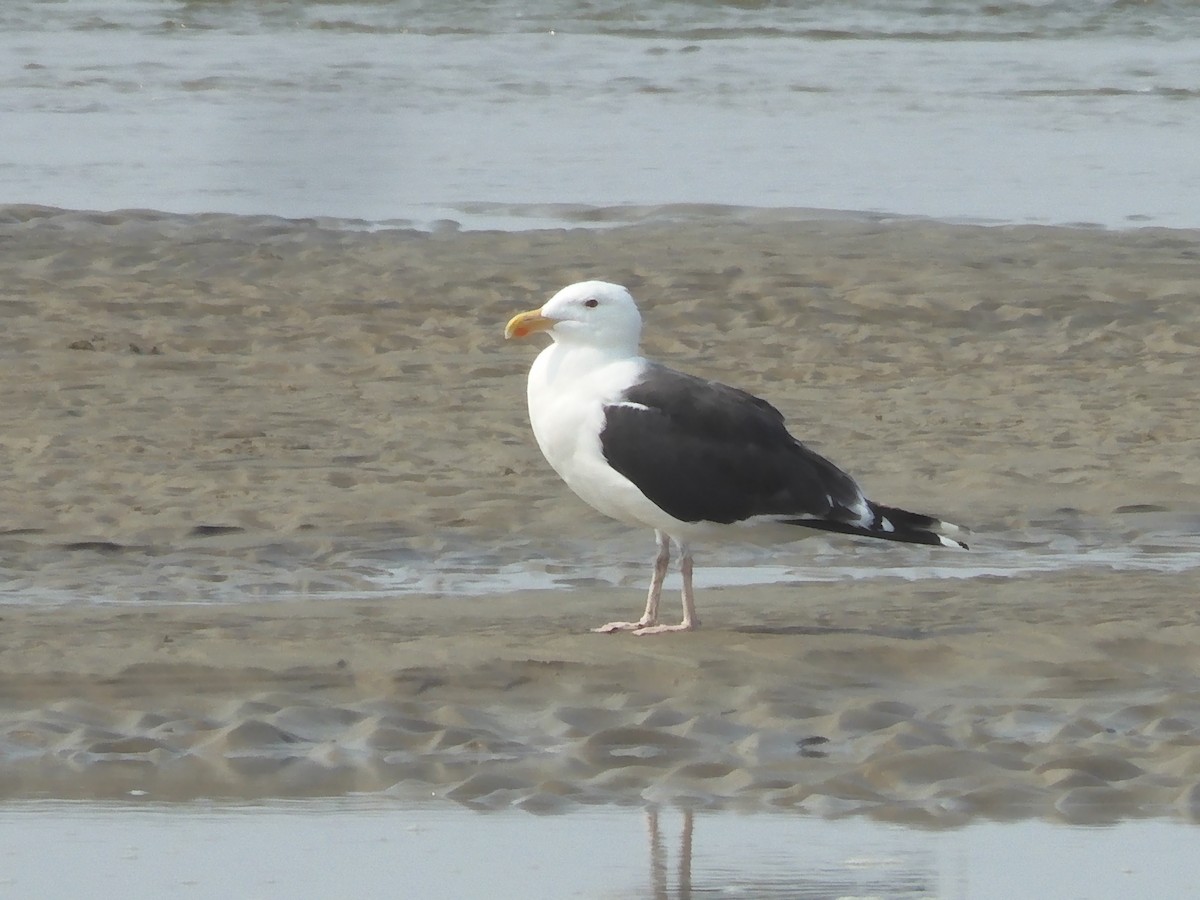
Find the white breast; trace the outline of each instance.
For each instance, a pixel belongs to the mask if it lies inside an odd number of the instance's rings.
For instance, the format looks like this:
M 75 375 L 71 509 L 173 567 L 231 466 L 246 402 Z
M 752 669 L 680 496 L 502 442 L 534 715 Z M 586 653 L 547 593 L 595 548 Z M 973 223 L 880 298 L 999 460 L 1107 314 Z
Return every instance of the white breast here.
M 556 342 L 541 353 L 530 370 L 528 389 L 529 414 L 535 438 L 546 459 L 569 487 L 586 502 L 604 514 L 624 522 L 665 528 L 677 523 L 651 503 L 638 488 L 608 466 L 601 449 L 600 434 L 604 424 L 604 406 L 619 401 L 622 392 L 639 377 L 645 366 L 641 358 L 610 359 L 600 351 L 577 347 L 566 349 Z

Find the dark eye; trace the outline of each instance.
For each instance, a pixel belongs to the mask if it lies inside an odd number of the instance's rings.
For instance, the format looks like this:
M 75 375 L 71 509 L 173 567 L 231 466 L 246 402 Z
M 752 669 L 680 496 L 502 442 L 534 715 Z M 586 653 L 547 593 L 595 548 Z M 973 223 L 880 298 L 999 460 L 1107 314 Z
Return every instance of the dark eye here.
M 594 308 L 599 305 L 599 301 L 594 298 L 588 298 L 584 303 L 585 307 L 590 308 Z

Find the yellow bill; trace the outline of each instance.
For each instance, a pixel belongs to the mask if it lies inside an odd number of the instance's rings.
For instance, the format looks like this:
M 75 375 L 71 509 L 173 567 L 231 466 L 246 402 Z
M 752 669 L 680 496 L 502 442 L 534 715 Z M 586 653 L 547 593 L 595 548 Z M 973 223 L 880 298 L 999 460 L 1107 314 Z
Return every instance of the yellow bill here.
M 546 318 L 539 309 L 520 313 L 511 318 L 505 327 L 505 339 L 524 338 L 535 333 L 549 331 L 555 324 L 555 320 Z

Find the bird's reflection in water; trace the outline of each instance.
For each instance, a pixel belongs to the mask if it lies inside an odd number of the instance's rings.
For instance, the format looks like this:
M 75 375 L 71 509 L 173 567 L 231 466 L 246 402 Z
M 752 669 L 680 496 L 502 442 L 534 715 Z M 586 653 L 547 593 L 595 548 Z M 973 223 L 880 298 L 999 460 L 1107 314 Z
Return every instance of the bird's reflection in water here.
M 716 813 L 704 819 L 707 833 L 721 843 L 715 858 L 706 859 L 702 850 L 694 884 L 694 837 L 696 813 L 689 809 L 679 810 L 680 826 L 672 883 L 671 830 L 664 841 L 663 821 L 672 815 L 652 805 L 645 810 L 649 845 L 649 889 L 646 896 L 655 900 L 692 900 L 693 895 L 707 897 L 736 897 L 740 900 L 773 900 L 859 896 L 875 896 L 893 898 L 924 898 L 938 895 L 939 881 L 935 856 L 927 850 L 914 852 L 911 846 L 900 852 L 886 837 L 875 846 L 860 833 L 839 840 L 811 842 L 813 819 L 776 817 L 766 835 L 756 827 L 753 835 L 744 833 L 750 820 Z M 750 843 L 739 851 L 734 848 L 748 839 Z M 729 851 L 733 851 L 736 861 L 731 864 Z
M 664 850 L 660 827 L 658 806 L 650 806 L 646 812 L 650 846 L 650 869 L 652 893 L 654 900 L 669 900 L 668 857 Z M 684 810 L 679 845 L 676 900 L 691 900 L 691 887 L 692 844 L 694 821 L 694 813 L 690 810 Z

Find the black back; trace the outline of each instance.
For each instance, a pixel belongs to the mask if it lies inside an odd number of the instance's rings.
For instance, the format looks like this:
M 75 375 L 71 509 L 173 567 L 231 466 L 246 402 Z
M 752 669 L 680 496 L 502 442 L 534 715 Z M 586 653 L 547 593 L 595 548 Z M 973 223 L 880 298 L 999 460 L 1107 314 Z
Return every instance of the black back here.
M 647 409 L 617 404 L 606 407 L 606 421 L 600 437 L 604 456 L 611 466 L 639 487 L 651 501 L 680 521 L 729 524 L 760 515 L 810 517 L 850 522 L 858 519 L 861 493 L 853 478 L 788 434 L 782 414 L 767 402 L 741 390 L 650 364 L 643 380 L 626 391 L 621 400 Z

